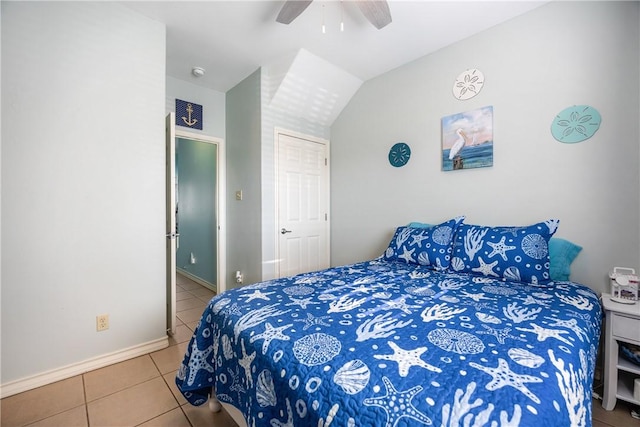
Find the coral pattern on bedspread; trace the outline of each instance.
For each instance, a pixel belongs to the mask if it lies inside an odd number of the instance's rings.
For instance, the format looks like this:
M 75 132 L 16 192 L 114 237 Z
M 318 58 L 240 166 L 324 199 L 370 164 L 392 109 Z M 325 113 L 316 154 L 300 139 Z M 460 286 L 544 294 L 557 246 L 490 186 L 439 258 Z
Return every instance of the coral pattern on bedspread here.
M 339 427 L 388 426 L 591 426 L 591 390 L 601 324 L 601 308 L 597 295 L 585 286 L 569 282 L 556 282 L 542 287 L 465 274 L 437 272 L 420 265 L 376 260 L 270 281 L 231 290 L 214 297 L 205 310 L 191 340 L 175 382 L 190 404 L 203 405 L 212 386 L 219 400 L 232 404 L 245 414 L 248 426 L 331 426 Z

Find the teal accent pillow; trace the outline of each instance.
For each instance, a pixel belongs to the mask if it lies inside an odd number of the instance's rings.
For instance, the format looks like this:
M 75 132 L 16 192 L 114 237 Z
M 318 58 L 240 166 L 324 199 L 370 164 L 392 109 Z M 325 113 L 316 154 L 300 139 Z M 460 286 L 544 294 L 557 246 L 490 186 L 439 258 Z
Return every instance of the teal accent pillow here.
M 582 247 L 570 241 L 560 238 L 554 237 L 549 240 L 550 269 L 549 273 L 552 280 L 561 281 L 568 281 L 570 276 L 571 271 L 570 266 L 582 249 Z
M 453 244 L 453 252 L 449 269 L 454 272 L 466 273 L 538 285 L 545 285 L 552 281 L 550 276 L 549 241 L 557 229 L 560 220 L 552 219 L 547 221 L 527 226 L 509 226 L 493 227 L 465 224 L 461 224 L 457 229 Z
M 430 228 L 415 228 L 403 226 L 398 227 L 382 258 L 389 261 L 397 261 L 406 263 L 423 265 L 438 271 L 446 270 L 450 263 L 452 250 L 452 242 L 456 229 L 465 217 L 457 217 L 448 221 Z
M 425 229 L 427 228 L 431 228 L 435 225 L 431 224 L 418 222 L 410 222 L 407 226 L 411 228 L 423 228 Z

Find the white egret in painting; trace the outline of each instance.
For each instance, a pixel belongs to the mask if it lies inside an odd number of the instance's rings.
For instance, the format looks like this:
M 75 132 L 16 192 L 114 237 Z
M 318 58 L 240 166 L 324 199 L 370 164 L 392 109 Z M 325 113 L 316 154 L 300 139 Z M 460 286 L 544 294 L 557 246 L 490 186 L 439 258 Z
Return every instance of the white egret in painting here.
M 453 160 L 455 156 L 459 153 L 466 144 L 469 139 L 465 132 L 461 129 L 456 129 L 456 133 L 458 137 L 452 146 L 449 153 L 449 160 Z M 472 141 L 470 145 L 473 145 L 475 141 L 475 134 Z

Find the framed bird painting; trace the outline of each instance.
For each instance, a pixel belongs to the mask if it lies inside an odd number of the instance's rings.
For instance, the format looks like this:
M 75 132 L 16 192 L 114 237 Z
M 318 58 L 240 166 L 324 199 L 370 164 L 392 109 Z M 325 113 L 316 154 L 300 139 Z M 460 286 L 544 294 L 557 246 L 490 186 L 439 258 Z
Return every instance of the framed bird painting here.
M 493 106 L 487 106 L 478 109 L 442 117 L 442 170 L 446 171 L 486 167 L 493 167 Z

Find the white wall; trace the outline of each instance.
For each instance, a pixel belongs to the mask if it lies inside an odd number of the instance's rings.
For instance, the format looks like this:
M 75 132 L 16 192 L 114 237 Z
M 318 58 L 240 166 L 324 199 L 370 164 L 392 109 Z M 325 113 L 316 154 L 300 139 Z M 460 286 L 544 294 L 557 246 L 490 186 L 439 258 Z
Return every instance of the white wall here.
M 164 147 L 165 27 L 112 2 L 2 2 L 2 283 L 2 384 L 56 369 L 146 343 L 166 341 L 165 324 Z M 95 315 L 109 313 L 110 330 L 96 333 Z
M 557 236 L 571 239 L 585 248 L 573 264 L 573 279 L 602 291 L 608 289 L 606 274 L 613 265 L 637 267 L 640 257 L 639 95 L 639 2 L 554 2 L 365 83 L 331 128 L 332 150 L 332 265 L 338 265 L 379 256 L 387 245 L 394 228 L 412 221 L 437 222 L 464 213 L 467 222 L 492 225 L 519 225 L 555 217 L 561 220 Z M 490 168 L 441 172 L 441 117 L 489 105 L 494 106 L 494 166 Z M 578 103 L 594 106 L 602 116 L 602 125 L 593 138 L 578 144 L 561 144 L 550 135 L 550 124 L 558 112 Z M 452 85 L 459 72 L 476 67 L 485 73 L 485 87 L 479 95 L 465 102 L 452 97 Z M 393 169 L 386 158 L 390 147 L 398 141 L 408 142 L 413 153 L 407 166 Z

